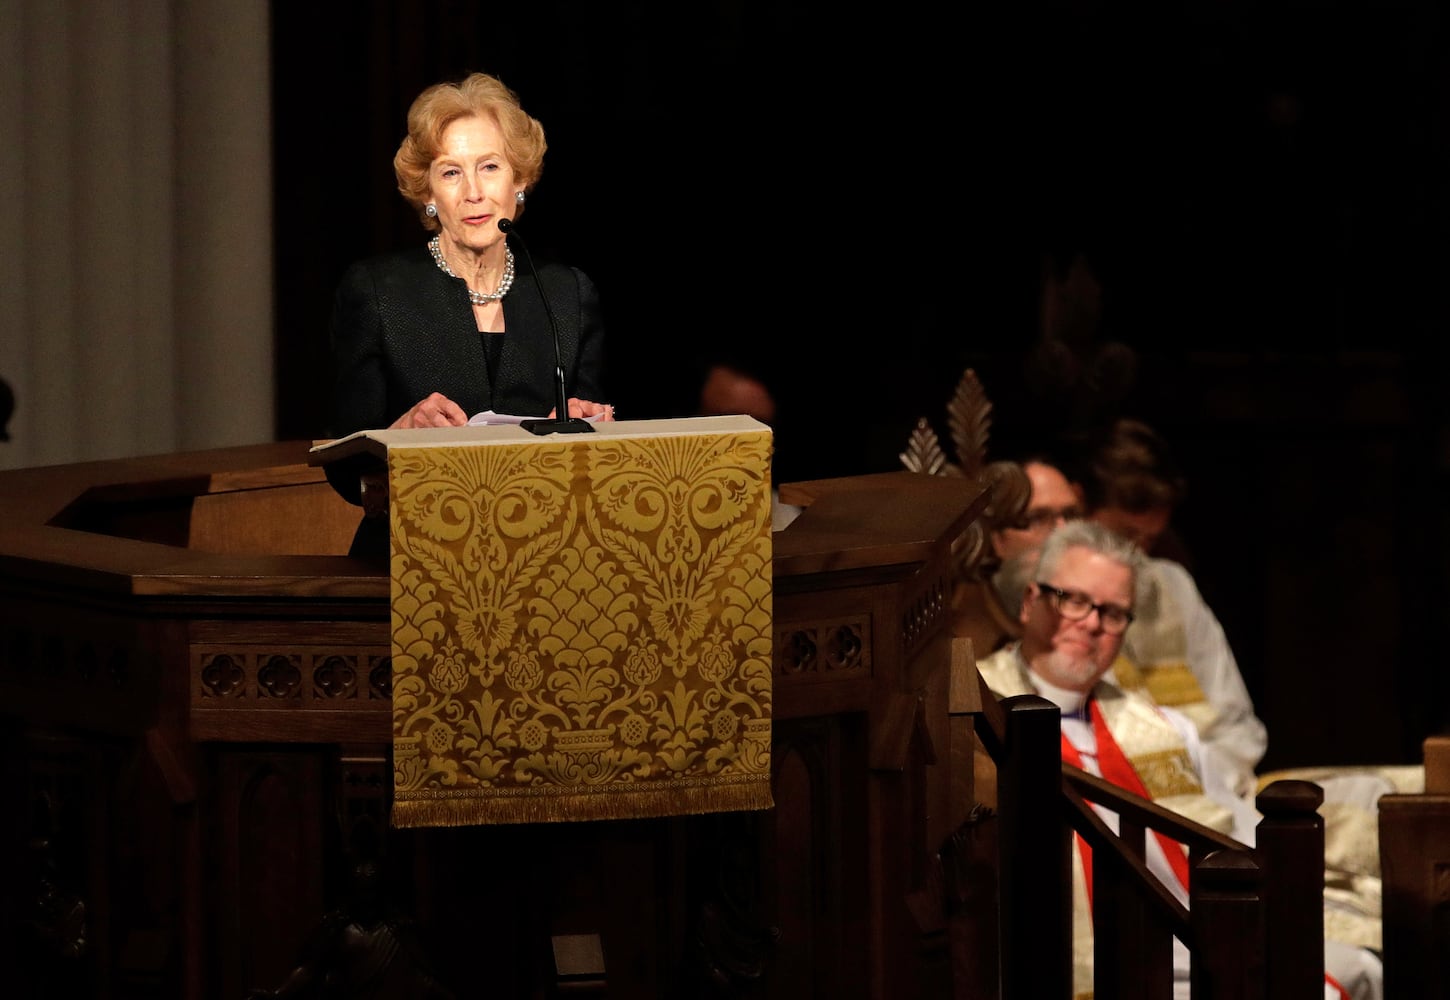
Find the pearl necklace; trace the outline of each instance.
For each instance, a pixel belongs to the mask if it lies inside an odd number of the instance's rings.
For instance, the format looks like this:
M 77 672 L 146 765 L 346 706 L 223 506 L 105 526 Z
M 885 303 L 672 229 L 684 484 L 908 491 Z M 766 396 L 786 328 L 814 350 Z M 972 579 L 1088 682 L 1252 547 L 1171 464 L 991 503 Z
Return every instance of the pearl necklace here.
M 491 293 L 482 293 L 467 287 L 468 297 L 473 305 L 478 306 L 501 300 L 510 291 L 515 275 L 515 264 L 513 252 L 505 245 L 506 260 L 503 275 L 495 291 Z M 435 236 L 428 243 L 428 247 L 437 266 L 450 277 L 459 278 L 447 263 L 443 255 L 439 236 Z

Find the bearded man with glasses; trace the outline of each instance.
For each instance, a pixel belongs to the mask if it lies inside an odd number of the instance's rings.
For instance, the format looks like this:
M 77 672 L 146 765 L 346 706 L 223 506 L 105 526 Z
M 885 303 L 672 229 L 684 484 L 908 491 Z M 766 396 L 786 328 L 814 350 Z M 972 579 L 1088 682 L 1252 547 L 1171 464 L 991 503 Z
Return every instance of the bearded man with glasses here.
M 999 528 L 991 533 L 992 546 L 1001 562 L 992 579 L 1006 613 L 1015 619 L 1027 588 L 1035 581 L 1031 572 L 1037 549 L 1052 529 L 1073 518 L 1087 517 L 1135 543 L 1145 552 L 1146 562 L 1138 572 L 1137 625 L 1127 636 L 1112 676 L 1121 687 L 1145 690 L 1156 702 L 1179 711 L 1194 722 L 1203 740 L 1234 765 L 1228 775 L 1238 796 L 1252 795 L 1257 783 L 1256 770 L 1268 747 L 1267 729 L 1259 717 L 1223 627 L 1183 564 L 1154 555 L 1152 546 L 1163 534 L 1173 510 L 1186 489 L 1163 440 L 1137 422 L 1119 421 L 1112 436 L 1084 459 L 1086 485 L 1075 481 L 1043 454 L 1022 461 L 1032 491 L 1021 523 Z
M 1043 542 L 1021 604 L 1022 639 L 977 662 L 978 671 L 998 698 L 1036 693 L 1060 709 L 1063 760 L 1252 846 L 1258 817 L 1250 801 L 1233 794 L 1230 761 L 1201 741 L 1197 727 L 1187 716 L 1106 679 L 1133 619 L 1138 577 L 1147 563 L 1139 547 L 1097 523 L 1074 519 L 1055 528 Z M 1372 952 L 1326 939 L 1326 998 L 1382 998 L 1382 968 Z M 1092 937 L 1084 853 L 1074 850 L 1074 996 L 1092 996 Z M 1149 836 L 1145 842 L 1147 866 L 1184 906 L 1188 906 L 1186 853 L 1180 843 Z M 1188 996 L 1189 953 L 1175 940 L 1175 995 Z M 1116 831 L 1117 814 L 1101 809 L 1103 820 Z

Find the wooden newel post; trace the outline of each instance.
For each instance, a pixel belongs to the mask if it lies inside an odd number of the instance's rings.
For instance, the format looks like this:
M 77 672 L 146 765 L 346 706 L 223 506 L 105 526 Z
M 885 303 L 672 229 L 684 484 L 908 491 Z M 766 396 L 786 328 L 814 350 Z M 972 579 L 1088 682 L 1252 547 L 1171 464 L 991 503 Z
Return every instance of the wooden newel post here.
M 1217 850 L 1207 855 L 1193 870 L 1189 917 L 1195 944 L 1192 971 L 1192 997 L 1198 998 L 1261 1000 L 1270 995 L 1265 989 L 1266 933 L 1264 911 L 1259 901 L 1265 890 L 1264 872 L 1250 851 Z
M 1323 790 L 1315 783 L 1299 780 L 1283 780 L 1272 783 L 1257 796 L 1256 805 L 1263 817 L 1257 828 L 1257 847 L 1264 866 L 1272 875 L 1273 889 L 1266 901 L 1269 996 L 1291 1000 L 1322 997 L 1324 989 L 1324 927 L 1323 904 L 1324 870 L 1324 824 L 1317 810 L 1323 800 Z
M 1063 812 L 1060 713 L 1056 705 L 1036 695 L 1018 695 L 1002 700 L 1006 716 L 1005 762 L 998 764 L 1003 958 L 1003 996 L 1009 1000 L 1065 1000 L 1072 995 L 1072 969 L 1070 833 Z

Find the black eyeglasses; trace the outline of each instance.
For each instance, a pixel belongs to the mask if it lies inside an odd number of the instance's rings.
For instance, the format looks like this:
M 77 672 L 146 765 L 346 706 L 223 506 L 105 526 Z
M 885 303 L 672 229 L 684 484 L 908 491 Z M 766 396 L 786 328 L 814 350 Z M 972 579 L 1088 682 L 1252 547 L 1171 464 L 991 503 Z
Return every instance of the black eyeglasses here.
M 1081 620 L 1086 618 L 1090 612 L 1097 611 L 1101 626 L 1108 634 L 1122 634 L 1134 619 L 1134 614 L 1129 610 L 1114 604 L 1093 602 L 1089 596 L 1079 591 L 1065 590 L 1040 581 L 1035 584 L 1059 614 L 1070 620 Z

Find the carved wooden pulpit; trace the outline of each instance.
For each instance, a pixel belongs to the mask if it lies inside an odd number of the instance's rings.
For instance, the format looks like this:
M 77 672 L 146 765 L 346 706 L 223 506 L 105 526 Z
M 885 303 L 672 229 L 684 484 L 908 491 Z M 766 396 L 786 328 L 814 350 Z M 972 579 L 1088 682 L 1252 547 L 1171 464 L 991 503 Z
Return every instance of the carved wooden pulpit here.
M 392 823 L 408 826 L 626 819 L 769 807 L 771 685 L 771 431 L 747 415 L 601 423 L 589 434 L 535 436 L 515 426 L 368 431 L 312 449 L 318 463 L 372 456 L 386 477 L 387 502 L 375 515 L 389 520 L 393 739 Z
M 323 977 L 371 974 L 375 991 L 406 983 L 413 996 L 548 995 L 565 989 L 611 995 L 939 996 L 948 978 L 936 849 L 961 819 L 951 791 L 946 636 L 953 556 L 986 498 L 968 481 L 903 472 L 781 486 L 781 499 L 806 508 L 786 529 L 761 536 L 749 489 L 741 559 L 769 544 L 769 806 L 534 823 L 393 826 L 396 565 L 391 573 L 344 554 L 360 517 L 309 462 L 309 443 L 290 442 L 0 473 L 0 710 L 9 806 L 0 830 L 0 958 L 18 995 L 107 995 L 190 999 L 308 996 Z M 572 535 L 599 543 L 517 607 L 551 668 L 531 689 L 504 662 L 494 696 L 517 689 L 549 691 L 545 678 L 607 655 L 569 638 L 617 594 L 645 613 L 626 553 L 642 561 L 660 542 L 576 503 Z M 558 731 L 613 729 L 623 747 L 660 749 L 668 699 L 685 708 L 689 694 L 639 685 L 603 727 L 581 714 L 557 722 Z M 715 581 L 717 600 L 698 629 L 755 657 L 762 640 L 747 559 Z M 748 740 L 749 699 L 684 712 L 678 725 L 726 767 Z M 449 731 L 417 729 L 431 751 L 502 733 L 498 724 L 442 714 Z M 685 635 L 690 624 L 651 623 L 636 634 Z M 544 756 L 563 752 L 537 731 L 528 738 Z

